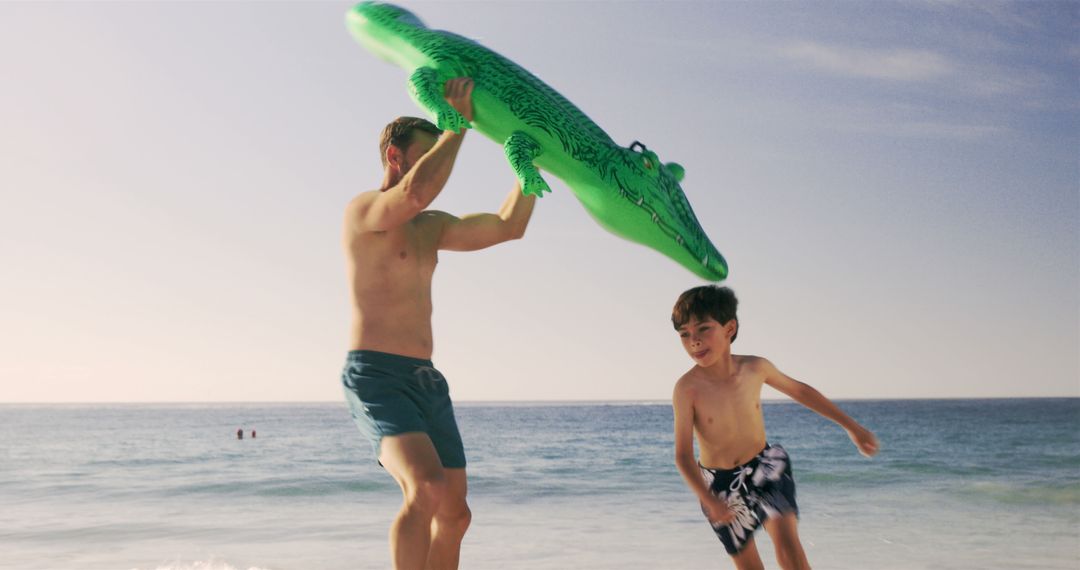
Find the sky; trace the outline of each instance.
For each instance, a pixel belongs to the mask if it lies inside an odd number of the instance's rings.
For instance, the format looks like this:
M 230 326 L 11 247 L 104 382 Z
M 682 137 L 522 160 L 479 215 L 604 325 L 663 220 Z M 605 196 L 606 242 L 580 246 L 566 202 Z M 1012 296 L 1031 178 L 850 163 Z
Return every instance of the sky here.
M 400 2 L 430 26 L 470 37 L 525 67 L 568 98 L 622 145 L 636 140 L 687 170 L 682 186 L 706 232 L 731 265 L 728 284 L 740 296 L 738 353 L 760 355 L 833 399 L 1080 396 L 1080 6 L 1069 2 L 534 2 Z M 0 16 L 0 402 L 338 401 L 348 334 L 349 304 L 340 239 L 343 207 L 355 194 L 378 187 L 382 177 L 377 145 L 380 129 L 395 116 L 421 114 L 406 94 L 408 72 L 378 59 L 353 41 L 343 25 L 349 2 L 3 2 Z M 476 253 L 443 252 L 434 282 L 435 365 L 447 375 L 455 401 L 562 400 L 668 400 L 675 380 L 692 365 L 670 324 L 670 309 L 681 291 L 705 283 L 664 256 L 601 230 L 560 180 L 548 175 L 553 191 L 539 202 L 525 238 Z M 514 179 L 497 143 L 470 132 L 447 187 L 431 207 L 458 214 L 497 210 Z

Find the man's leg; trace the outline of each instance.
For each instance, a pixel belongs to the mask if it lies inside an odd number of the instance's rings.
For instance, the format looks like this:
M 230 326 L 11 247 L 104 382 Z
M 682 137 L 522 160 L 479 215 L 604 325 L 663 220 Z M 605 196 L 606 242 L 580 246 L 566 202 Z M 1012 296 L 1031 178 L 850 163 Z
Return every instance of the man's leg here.
M 448 468 L 443 470 L 447 483 L 447 492 L 442 500 L 431 524 L 432 537 L 430 550 L 428 556 L 427 570 L 457 570 L 459 559 L 461 541 L 471 521 L 471 513 L 466 501 L 467 481 L 465 469 Z
M 753 537 L 749 537 L 742 549 L 738 554 L 732 556 L 732 559 L 735 564 L 737 570 L 764 570 L 764 566 L 756 547 L 756 543 Z
M 798 536 L 797 523 L 797 516 L 793 513 L 789 513 L 780 517 L 770 518 L 764 522 L 764 527 L 769 534 L 774 544 L 778 563 L 783 570 L 810 570 L 810 566 Z
M 432 521 L 449 489 L 449 480 L 428 434 L 418 432 L 384 437 L 381 441 L 379 461 L 401 486 L 404 499 L 403 505 L 390 528 L 390 540 L 391 554 L 395 570 L 424 570 L 431 544 Z

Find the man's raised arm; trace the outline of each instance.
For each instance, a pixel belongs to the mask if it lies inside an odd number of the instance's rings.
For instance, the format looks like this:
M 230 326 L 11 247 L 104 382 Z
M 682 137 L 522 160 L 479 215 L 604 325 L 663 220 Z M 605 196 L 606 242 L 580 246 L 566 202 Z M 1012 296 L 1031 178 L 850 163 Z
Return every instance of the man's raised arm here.
M 357 229 L 361 231 L 381 231 L 391 229 L 409 221 L 426 208 L 441 192 L 448 180 L 464 137 L 464 132 L 444 131 L 436 140 L 433 146 L 412 165 L 408 164 L 407 150 L 392 146 L 387 149 L 388 171 L 398 169 L 383 183 L 392 182 L 391 186 L 384 190 L 366 192 L 357 197 L 349 206 L 349 215 Z M 471 123 L 473 117 L 473 110 L 471 98 L 473 83 L 470 78 L 455 78 L 446 82 L 446 100 Z
M 415 165 L 395 184 L 385 191 L 372 191 L 363 193 L 350 204 L 351 214 L 357 228 L 362 231 L 384 231 L 404 224 L 421 212 L 435 199 L 445 186 L 450 174 L 464 135 L 446 131 L 439 138 L 433 147 L 417 161 Z
M 519 239 L 523 236 L 532 214 L 536 199 L 535 195 L 523 196 L 519 182 L 506 198 L 498 214 L 473 214 L 458 218 L 449 214 L 438 212 L 443 224 L 439 244 L 439 249 L 455 251 L 472 251 L 485 248 L 508 240 Z

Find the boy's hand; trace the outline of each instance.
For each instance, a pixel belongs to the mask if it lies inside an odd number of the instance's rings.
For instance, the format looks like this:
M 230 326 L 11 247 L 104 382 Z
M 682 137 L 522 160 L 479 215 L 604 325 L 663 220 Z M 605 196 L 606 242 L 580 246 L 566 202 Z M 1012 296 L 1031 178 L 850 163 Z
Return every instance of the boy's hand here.
M 867 457 L 871 457 L 877 453 L 879 449 L 879 442 L 874 434 L 861 426 L 857 426 L 847 431 L 849 437 L 858 449 L 861 454 Z
M 474 85 L 473 79 L 466 77 L 459 77 L 448 80 L 445 85 L 444 92 L 444 96 L 448 103 L 468 121 L 473 122 L 473 106 L 471 96 Z
M 709 522 L 713 524 L 730 524 L 735 518 L 734 514 L 723 499 L 710 494 L 706 499 L 701 502 L 703 510 Z

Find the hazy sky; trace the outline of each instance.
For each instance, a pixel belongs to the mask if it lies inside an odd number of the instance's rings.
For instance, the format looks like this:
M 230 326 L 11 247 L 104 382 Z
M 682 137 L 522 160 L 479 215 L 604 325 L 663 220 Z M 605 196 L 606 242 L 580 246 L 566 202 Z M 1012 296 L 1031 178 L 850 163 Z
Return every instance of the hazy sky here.
M 830 3 L 402 2 L 430 26 L 469 36 L 522 65 L 568 97 L 622 145 L 637 140 L 688 171 L 682 185 L 704 227 L 732 267 L 729 281 L 741 299 L 738 352 L 767 356 L 786 372 L 835 398 L 1080 396 L 1080 4 L 1071 2 L 979 2 Z M 382 180 L 376 137 L 393 116 L 420 114 L 406 94 L 406 72 L 374 57 L 353 41 L 343 25 L 349 3 L 3 2 L 0 16 L 0 402 L 338 400 L 349 322 L 340 238 L 343 205 Z M 670 325 L 670 309 L 679 292 L 703 282 L 667 258 L 602 231 L 559 180 L 549 176 L 554 192 L 539 202 L 526 239 L 477 253 L 443 253 L 435 279 L 435 364 L 447 374 L 456 400 L 668 399 L 673 381 L 691 365 Z M 450 182 L 433 207 L 459 214 L 496 210 L 514 180 L 498 145 L 474 132 L 466 140 Z

